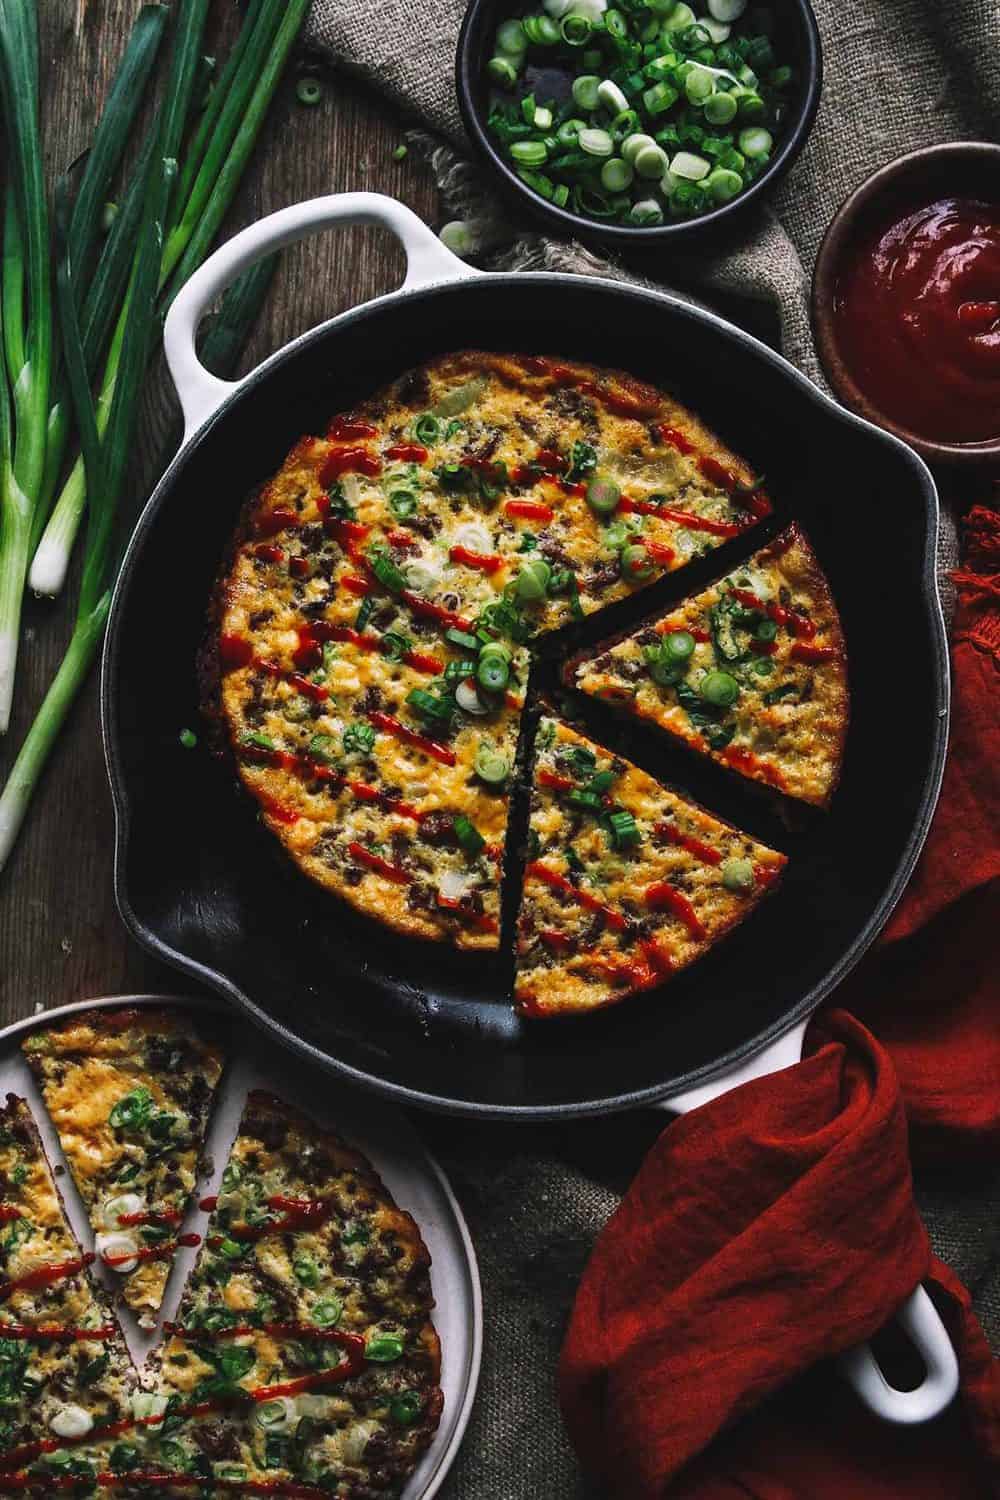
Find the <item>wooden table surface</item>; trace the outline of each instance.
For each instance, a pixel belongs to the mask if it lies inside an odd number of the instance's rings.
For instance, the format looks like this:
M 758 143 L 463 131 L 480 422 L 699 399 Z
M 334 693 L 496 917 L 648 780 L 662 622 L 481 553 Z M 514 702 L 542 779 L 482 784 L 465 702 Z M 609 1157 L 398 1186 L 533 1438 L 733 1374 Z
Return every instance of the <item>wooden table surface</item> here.
M 79 701 L 52 759 L 18 846 L 0 877 L 0 1025 L 45 1007 L 103 994 L 191 988 L 168 968 L 148 957 L 127 937 L 116 912 L 112 891 L 113 817 L 100 744 L 95 673 Z M 332 191 L 370 189 L 397 196 L 434 224 L 439 210 L 433 182 L 412 151 L 402 163 L 392 159 L 403 129 L 385 105 L 344 75 L 320 69 L 325 91 L 318 107 L 303 107 L 294 96 L 295 73 L 301 59 L 289 69 L 225 227 L 224 237 L 269 212 L 299 200 Z M 50 181 L 84 149 L 139 0 L 38 0 L 42 31 L 43 100 L 47 167 Z M 366 229 L 315 238 L 286 252 L 243 364 L 246 369 L 307 327 L 398 284 L 404 268 L 401 253 L 384 232 Z M 76 578 L 69 596 L 56 602 L 29 600 L 25 613 L 14 722 L 0 750 L 0 775 L 5 776 L 68 638 Z M 177 413 L 162 359 L 149 376 L 128 504 L 140 505 L 177 437 Z M 212 42 L 221 51 L 237 22 L 236 0 L 216 0 Z

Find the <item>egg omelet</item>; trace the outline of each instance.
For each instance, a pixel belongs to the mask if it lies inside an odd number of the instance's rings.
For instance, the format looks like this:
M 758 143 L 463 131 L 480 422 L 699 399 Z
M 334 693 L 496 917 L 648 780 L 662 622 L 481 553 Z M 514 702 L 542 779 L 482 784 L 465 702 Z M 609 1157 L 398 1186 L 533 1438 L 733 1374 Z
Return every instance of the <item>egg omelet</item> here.
M 134 1369 L 108 1301 L 89 1274 L 96 1253 L 81 1252 L 68 1226 L 28 1105 L 11 1094 L 0 1114 L 0 1489 L 14 1493 L 249 1494 L 362 1500 L 399 1495 L 437 1430 L 443 1405 L 440 1344 L 431 1319 L 430 1257 L 413 1218 L 399 1209 L 365 1157 L 273 1096 L 251 1093 L 214 1202 L 201 1253 L 177 1312 L 142 1374 Z M 33 1064 L 56 1056 L 64 1067 L 42 1072 L 43 1086 L 63 1087 L 81 1055 L 102 1062 L 77 1097 L 76 1109 L 96 1122 L 109 1099 L 129 1099 L 145 1087 L 161 1109 L 184 1104 L 176 1074 L 214 1074 L 218 1059 L 173 1011 L 96 1011 L 35 1034 L 41 1046 L 25 1048 Z M 155 1037 L 170 1047 L 122 1095 L 114 1069 Z M 66 1090 L 55 1099 L 56 1122 L 69 1120 Z M 80 1132 L 68 1140 L 78 1157 L 85 1149 Z
M 515 1002 L 524 1015 L 543 1017 L 589 1012 L 656 986 L 697 959 L 748 915 L 780 879 L 787 858 L 717 819 L 622 758 L 613 755 L 555 718 L 545 717 L 538 729 L 530 814 L 528 858 L 517 928 Z
M 849 715 L 846 651 L 838 614 L 827 582 L 802 531 L 793 525 L 726 577 L 610 646 L 598 647 L 569 665 L 566 681 L 583 692 L 648 721 L 734 771 L 816 806 L 828 806 L 839 777 Z
M 153 1327 L 178 1245 L 176 1237 L 194 1187 L 212 1099 L 224 1066 L 221 1052 L 203 1038 L 187 1016 L 178 1010 L 131 1009 L 87 1011 L 28 1035 L 22 1051 L 36 1079 L 96 1237 L 96 1250 L 106 1265 L 122 1278 L 122 1296 L 143 1327 Z
M 228 1163 L 202 1254 L 185 1291 L 178 1318 L 158 1357 L 161 1389 L 178 1413 L 197 1412 L 171 1432 L 168 1467 L 188 1473 L 208 1456 L 213 1472 L 235 1487 L 270 1480 L 279 1493 L 328 1495 L 340 1500 L 397 1495 L 432 1439 L 441 1415 L 440 1345 L 431 1320 L 430 1258 L 413 1218 L 400 1211 L 364 1157 L 279 1101 L 258 1092 L 251 1097 Z
M 299 443 L 247 507 L 218 586 L 203 664 L 207 710 L 222 728 L 263 820 L 305 875 L 401 933 L 470 950 L 496 950 L 508 808 L 533 638 L 575 620 L 581 620 L 757 525 L 772 507 L 752 469 L 675 400 L 625 374 L 547 357 L 465 351 L 435 358 Z
M 94 1254 L 82 1252 L 69 1228 L 26 1101 L 11 1094 L 0 1112 L 0 1442 L 0 1465 L 21 1474 L 34 1465 L 38 1493 L 53 1493 L 45 1485 L 46 1473 L 55 1478 L 72 1474 L 68 1446 L 85 1439 L 106 1455 L 113 1443 L 115 1426 L 132 1415 L 131 1401 L 136 1383 L 125 1344 L 105 1298 L 87 1273 Z

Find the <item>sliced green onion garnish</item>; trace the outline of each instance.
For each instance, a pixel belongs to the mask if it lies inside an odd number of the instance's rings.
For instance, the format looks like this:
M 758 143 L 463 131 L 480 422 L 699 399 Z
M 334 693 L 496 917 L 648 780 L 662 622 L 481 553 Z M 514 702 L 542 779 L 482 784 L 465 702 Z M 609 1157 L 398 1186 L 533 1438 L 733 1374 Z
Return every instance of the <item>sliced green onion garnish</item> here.
M 676 662 L 687 662 L 693 654 L 696 644 L 693 636 L 688 631 L 673 631 L 664 635 L 662 639 L 662 649 L 665 655 Z
M 196 747 L 198 742 L 196 733 L 189 728 L 183 728 L 179 734 L 179 743 L 186 749 L 192 749 Z
M 336 1325 L 341 1318 L 343 1307 L 341 1299 L 335 1296 L 328 1296 L 316 1302 L 311 1311 L 311 1318 L 314 1323 L 323 1327 Z
M 474 768 L 477 775 L 488 785 L 500 785 L 508 779 L 511 769 L 509 758 L 488 741 L 480 741 L 474 760 Z
M 437 722 L 442 722 L 450 719 L 453 711 L 453 702 L 448 696 L 440 696 L 420 688 L 414 688 L 407 695 L 407 704 L 422 716 Z
M 516 597 L 524 603 L 534 603 L 545 597 L 551 574 L 551 568 L 544 558 L 533 556 L 523 566 L 515 582 Z
M 622 548 L 620 555 L 620 565 L 622 576 L 629 581 L 644 581 L 652 577 L 655 571 L 648 551 L 643 544 L 631 544 Z
M 389 498 L 389 506 L 395 516 L 399 519 L 405 519 L 415 514 L 418 508 L 417 496 L 411 491 L 403 490 L 397 490 L 390 493 Z
M 773 138 L 768 130 L 761 127 L 751 127 L 741 131 L 738 137 L 738 146 L 743 155 L 750 159 L 755 159 L 765 157 L 769 154 L 773 145 Z M 745 112 L 745 103 L 741 101 L 741 110 Z
M 631 812 L 624 810 L 618 810 L 610 813 L 609 824 L 612 844 L 617 850 L 633 846 L 639 843 L 641 839 L 641 833 Z
M 584 74 L 579 76 L 574 80 L 571 90 L 573 100 L 581 110 L 589 112 L 596 110 L 599 103 L 599 87 L 602 80 L 595 75 Z
M 614 142 L 609 132 L 599 128 L 588 128 L 580 132 L 578 142 L 580 150 L 591 156 L 602 158 L 611 156 L 614 149 Z
M 602 810 L 603 804 L 601 796 L 593 790 L 574 788 L 566 793 L 565 801 L 571 806 L 590 811 L 598 812 Z
M 319 103 L 322 97 L 322 88 L 318 79 L 312 76 L 301 78 L 296 87 L 296 96 L 300 103 L 309 106 L 314 106 Z
M 753 888 L 755 881 L 753 864 L 749 859 L 741 858 L 730 858 L 722 863 L 720 870 L 723 885 L 728 890 L 735 893 L 745 893 Z
M 400 592 L 406 588 L 406 579 L 401 571 L 385 549 L 374 547 L 369 550 L 367 557 L 368 564 L 378 580 L 384 587 L 393 592 Z
M 619 502 L 621 493 L 617 484 L 612 480 L 604 478 L 593 478 L 587 486 L 586 497 L 588 505 L 598 514 L 607 514 L 615 510 Z
M 403 1338 L 399 1334 L 375 1332 L 369 1335 L 365 1350 L 365 1356 L 368 1360 L 382 1363 L 395 1361 L 402 1358 L 404 1350 Z
M 484 650 L 481 654 L 476 667 L 476 680 L 483 689 L 489 692 L 502 692 L 507 685 L 510 675 L 509 661 L 506 657 L 497 653 L 490 653 Z
M 512 89 L 516 83 L 518 74 L 514 61 L 509 56 L 496 55 L 487 63 L 487 73 L 491 80 L 502 88 Z
M 463 650 L 478 653 L 481 644 L 477 637 L 454 627 L 448 629 L 445 633 L 445 641 Z
M 454 817 L 453 826 L 455 835 L 460 845 L 465 852 L 471 855 L 478 855 L 485 846 L 485 840 L 467 816 L 463 814 L 459 814 Z
M 416 419 L 413 425 L 413 434 L 416 441 L 422 445 L 435 443 L 440 435 L 440 424 L 437 418 L 431 413 L 424 413 Z
M 423 1410 L 423 1400 L 417 1391 L 407 1390 L 393 1397 L 389 1406 L 390 1419 L 399 1426 L 412 1426 L 419 1418 Z
M 733 705 L 739 697 L 740 690 L 738 681 L 730 674 L 719 670 L 707 673 L 700 685 L 700 692 L 705 701 L 717 707 L 728 707 Z

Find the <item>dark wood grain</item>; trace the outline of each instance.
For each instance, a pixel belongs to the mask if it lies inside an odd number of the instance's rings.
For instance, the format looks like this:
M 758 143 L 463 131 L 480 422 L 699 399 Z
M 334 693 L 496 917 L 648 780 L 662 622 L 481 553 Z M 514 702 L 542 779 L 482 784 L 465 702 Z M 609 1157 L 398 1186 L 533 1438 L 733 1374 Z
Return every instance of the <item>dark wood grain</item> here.
M 44 1006 L 125 990 L 184 988 L 178 977 L 143 954 L 125 934 L 115 910 L 112 891 L 113 822 L 99 739 L 96 680 L 90 682 L 53 757 L 18 847 L 0 878 L 0 1025 Z M 324 98 L 314 109 L 301 106 L 294 97 L 295 68 L 290 69 L 226 225 L 226 235 L 268 212 L 307 197 L 334 191 L 368 189 L 394 194 L 432 222 L 438 207 L 432 182 L 412 154 L 398 164 L 392 157 L 403 130 L 386 106 L 341 73 L 323 72 Z M 39 0 L 44 78 L 46 165 L 51 179 L 84 149 L 138 0 Z M 269 301 L 244 359 L 246 369 L 308 326 L 399 283 L 404 263 L 396 245 L 379 231 L 354 230 L 311 240 L 287 252 L 273 285 Z M 75 578 L 69 596 L 55 604 L 33 600 L 27 605 L 14 723 L 0 751 L 0 775 L 5 775 L 68 638 Z M 162 361 L 158 360 L 148 380 L 127 504 L 138 507 L 177 432 L 177 414 Z M 213 45 L 221 52 L 238 19 L 234 0 L 223 0 L 213 10 Z

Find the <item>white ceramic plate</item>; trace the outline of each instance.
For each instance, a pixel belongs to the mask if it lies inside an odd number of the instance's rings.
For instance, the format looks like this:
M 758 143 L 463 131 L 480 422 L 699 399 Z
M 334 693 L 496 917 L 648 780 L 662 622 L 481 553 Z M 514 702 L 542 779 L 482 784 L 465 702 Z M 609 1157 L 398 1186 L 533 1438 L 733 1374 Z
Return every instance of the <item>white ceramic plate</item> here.
M 0 1089 L 28 1099 L 52 1167 L 66 1165 L 37 1087 L 20 1051 L 24 1035 L 74 1013 L 100 1008 L 171 1005 L 210 1015 L 230 1056 L 209 1124 L 204 1156 L 209 1168 L 197 1188 L 182 1230 L 204 1233 L 207 1215 L 196 1207 L 198 1199 L 217 1191 L 249 1090 L 259 1088 L 272 1092 L 344 1137 L 370 1160 L 400 1208 L 413 1214 L 432 1257 L 431 1280 L 436 1303 L 434 1320 L 442 1345 L 443 1418 L 434 1440 L 403 1493 L 403 1500 L 428 1500 L 438 1492 L 457 1453 L 471 1413 L 479 1377 L 482 1343 L 482 1306 L 478 1267 L 467 1225 L 442 1169 L 423 1147 L 407 1118 L 392 1106 L 358 1093 L 281 1050 L 219 1003 L 153 995 L 123 995 L 74 1004 L 40 1013 L 0 1030 Z M 85 1249 L 93 1249 L 93 1234 L 68 1170 L 57 1178 L 71 1226 Z M 163 1304 L 163 1317 L 172 1319 L 199 1250 L 179 1249 Z M 162 1334 L 140 1330 L 127 1309 L 120 1309 L 120 1321 L 134 1362 L 139 1369 Z M 97 1261 L 94 1268 L 113 1292 L 121 1283 Z

